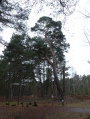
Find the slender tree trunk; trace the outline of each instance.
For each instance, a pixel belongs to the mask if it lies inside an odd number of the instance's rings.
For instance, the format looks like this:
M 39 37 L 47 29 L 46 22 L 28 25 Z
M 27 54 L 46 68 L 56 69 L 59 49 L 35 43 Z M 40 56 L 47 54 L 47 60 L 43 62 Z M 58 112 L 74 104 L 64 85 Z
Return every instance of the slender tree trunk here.
M 38 65 L 38 69 L 39 73 L 38 71 L 39 75 L 39 79 L 41 88 L 41 96 L 43 99 L 44 95 L 43 90 L 43 85 L 41 77 L 41 70 L 39 69 L 41 69 L 40 65 Z
M 63 92 L 60 86 L 59 80 L 57 74 L 56 68 L 56 64 L 54 62 L 52 68 L 53 68 L 54 80 L 57 87 L 57 89 L 60 101 L 61 99 L 62 101 L 64 97 L 63 96 Z
M 11 73 L 9 68 L 9 76 L 8 89 L 8 102 L 10 102 L 11 90 Z
M 18 106 L 20 102 L 21 90 L 21 84 L 19 84 L 18 96 Z
M 63 66 L 63 96 L 65 96 L 65 66 Z
M 60 100 L 63 100 L 64 99 L 63 94 L 63 92 L 60 86 L 59 81 L 57 74 L 56 61 L 55 55 L 52 47 L 51 44 L 47 39 L 47 33 L 45 33 L 45 39 L 48 44 L 50 48 L 50 49 L 51 54 L 53 61 L 52 63 L 46 54 L 46 59 L 51 66 L 52 66 L 53 70 L 54 78 L 55 84 L 56 84 L 59 97 Z

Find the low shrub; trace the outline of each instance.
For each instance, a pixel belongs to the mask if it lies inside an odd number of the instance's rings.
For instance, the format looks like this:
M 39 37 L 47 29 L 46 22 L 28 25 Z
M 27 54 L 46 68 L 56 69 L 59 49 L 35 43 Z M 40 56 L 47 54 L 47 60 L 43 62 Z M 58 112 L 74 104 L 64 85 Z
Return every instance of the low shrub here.
M 5 102 L 7 103 L 5 104 L 9 106 L 11 104 L 9 102 Z
M 12 106 L 16 106 L 16 104 L 12 104 Z
M 33 106 L 37 107 L 37 102 L 35 101 L 33 105 Z
M 27 104 L 31 105 L 33 103 L 30 102 Z

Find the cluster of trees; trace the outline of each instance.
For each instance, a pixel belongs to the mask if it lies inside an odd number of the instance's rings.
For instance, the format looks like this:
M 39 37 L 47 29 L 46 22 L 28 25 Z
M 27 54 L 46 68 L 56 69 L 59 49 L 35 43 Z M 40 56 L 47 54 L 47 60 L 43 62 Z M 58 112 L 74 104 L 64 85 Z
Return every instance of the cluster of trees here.
M 36 36 L 32 38 L 25 34 L 26 30 L 26 20 L 27 20 L 30 13 L 32 7 L 40 4 L 48 6 L 52 8 L 59 8 L 60 5 L 60 9 L 57 9 L 58 13 L 64 13 L 65 15 L 69 15 L 73 12 L 75 7 L 78 0 L 72 1 L 74 0 L 67 0 L 69 1 L 62 0 L 52 1 L 48 2 L 47 0 L 43 0 L 43 2 L 40 0 L 37 2 L 36 0 L 32 2 L 30 1 L 24 0 L 25 6 L 22 7 L 22 3 L 18 0 L 18 2 L 6 0 L 1 0 L 0 3 L 0 32 L 4 27 L 1 26 L 8 26 L 16 29 L 19 30 L 25 31 L 22 35 L 14 34 L 13 35 L 10 42 L 6 48 L 3 53 L 4 55 L 0 57 L 0 89 L 1 87 L 0 94 L 2 96 L 6 96 L 9 98 L 14 96 L 27 95 L 41 95 L 42 97 L 46 96 L 50 96 L 52 94 L 57 95 L 57 91 L 58 93 L 59 98 L 64 99 L 65 87 L 65 80 L 61 80 L 62 78 L 65 79 L 65 71 L 61 70 L 65 69 L 65 59 L 64 52 L 67 52 L 67 48 L 69 48 L 69 44 L 67 43 L 66 42 L 65 36 L 63 34 L 61 30 L 62 26 L 60 21 L 53 21 L 51 18 L 47 17 L 41 17 L 35 25 L 31 30 L 35 33 L 36 33 Z M 88 86 L 89 88 L 89 76 L 84 76 L 81 78 L 76 76 L 72 79 L 66 79 L 66 93 L 73 94 L 71 93 L 78 94 L 89 94 L 90 92 Z M 64 85 L 61 84 L 63 83 Z
M 87 75 L 80 76 L 76 74 L 73 74 L 75 75 L 71 78 L 66 78 L 66 94 L 70 94 L 71 96 L 71 94 L 80 95 L 90 95 L 90 91 L 89 86 L 90 88 L 90 75 L 85 76 Z
M 40 18 L 33 28 L 30 29 L 35 32 L 37 34 L 36 36 L 32 38 L 25 34 L 20 35 L 16 34 L 13 34 L 13 35 L 10 42 L 6 48 L 3 52 L 3 54 L 5 55 L 1 56 L 0 63 L 1 67 L 0 70 L 1 76 L 0 74 L 0 79 L 3 85 L 1 85 L 2 89 L 1 93 L 6 95 L 6 93 L 9 98 L 11 94 L 11 90 L 15 90 L 15 86 L 18 87 L 19 96 L 20 94 L 21 87 L 25 87 L 29 83 L 35 92 L 34 84 L 32 85 L 30 84 L 35 83 L 36 86 L 36 84 L 41 83 L 37 86 L 43 87 L 42 84 L 46 82 L 46 83 L 53 80 L 57 88 L 57 93 L 58 91 L 59 98 L 63 99 L 64 97 L 63 91 L 60 86 L 59 84 L 59 80 L 61 76 L 61 67 L 65 65 L 65 59 L 64 52 L 67 52 L 67 47 L 68 49 L 69 45 L 70 44 L 66 43 L 66 39 L 61 30 L 61 22 L 59 21 L 53 21 L 53 19 L 45 16 Z M 41 89 L 42 95 L 43 98 L 43 88 Z M 31 91 L 30 89 L 27 90 Z

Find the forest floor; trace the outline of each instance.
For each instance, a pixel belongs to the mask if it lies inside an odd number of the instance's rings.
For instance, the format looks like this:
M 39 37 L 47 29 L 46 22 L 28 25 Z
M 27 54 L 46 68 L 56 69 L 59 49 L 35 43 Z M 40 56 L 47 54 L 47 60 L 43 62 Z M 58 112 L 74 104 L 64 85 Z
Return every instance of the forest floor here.
M 67 98 L 66 97 L 67 101 L 63 107 L 60 102 L 59 104 L 57 100 L 47 100 L 39 101 L 38 99 L 37 104 L 37 106 L 36 107 L 32 105 L 28 105 L 28 107 L 25 103 L 23 107 L 21 106 L 23 105 L 13 105 L 15 106 L 9 105 L 10 106 L 3 104 L 5 103 L 0 103 L 0 119 L 90 119 L 90 96 L 85 96 L 87 97 L 83 96 L 85 97 L 71 97 Z

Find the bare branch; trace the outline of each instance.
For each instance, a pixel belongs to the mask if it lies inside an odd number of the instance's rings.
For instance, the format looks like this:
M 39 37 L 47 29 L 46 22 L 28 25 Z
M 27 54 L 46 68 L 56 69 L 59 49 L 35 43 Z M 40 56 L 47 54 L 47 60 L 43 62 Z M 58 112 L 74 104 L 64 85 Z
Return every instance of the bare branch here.
M 90 13 L 86 10 L 85 10 L 88 14 L 82 12 L 77 10 L 77 12 L 81 13 L 84 17 L 89 18 L 90 18 Z
M 63 10 L 63 14 L 67 16 L 72 14 L 75 10 L 75 8 L 79 0 L 59 0 L 60 2 L 61 7 L 62 5 Z
M 0 43 L 3 45 L 7 47 L 8 45 L 8 43 L 6 41 L 2 40 L 2 37 L 0 37 Z
M 86 33 L 84 31 L 84 34 L 90 46 L 90 42 Z

